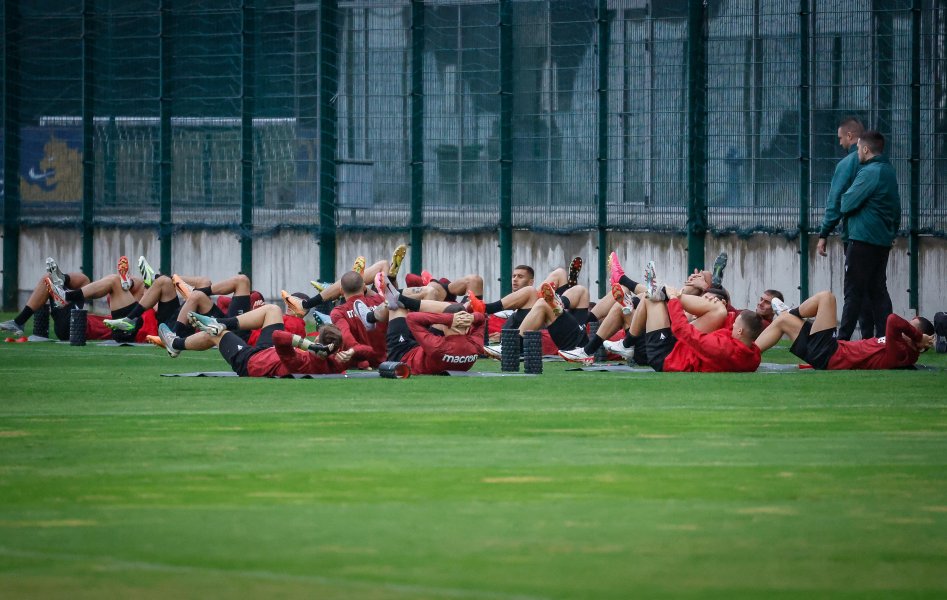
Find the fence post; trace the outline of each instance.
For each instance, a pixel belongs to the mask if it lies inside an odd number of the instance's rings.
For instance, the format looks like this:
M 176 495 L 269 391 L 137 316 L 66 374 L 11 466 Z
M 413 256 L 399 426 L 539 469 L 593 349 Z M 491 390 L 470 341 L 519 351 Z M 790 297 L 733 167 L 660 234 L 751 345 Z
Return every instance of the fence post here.
M 425 32 L 424 23 L 424 2 L 414 1 L 411 5 L 411 32 L 412 40 L 411 77 L 411 207 L 410 224 L 411 272 L 420 273 L 423 266 L 424 198 L 424 131 L 423 126 L 424 108 L 423 85 L 423 56 Z
M 160 214 L 159 229 L 160 251 L 160 270 L 164 273 L 173 273 L 172 264 L 172 216 L 171 193 L 172 143 L 171 125 L 172 95 L 170 71 L 173 54 L 170 39 L 172 29 L 170 0 L 161 0 L 159 17 L 160 43 L 160 66 L 159 137 L 160 141 L 159 158 L 159 192 Z
M 706 15 L 704 0 L 689 0 L 688 15 L 688 98 L 687 102 L 688 116 L 688 213 L 687 218 L 688 272 L 704 268 L 705 235 L 707 230 L 706 182 L 706 80 L 707 76 L 706 51 Z
M 799 0 L 799 7 L 800 81 L 798 93 L 799 110 L 798 133 L 799 169 L 799 285 L 800 301 L 809 297 L 809 273 L 810 183 L 810 156 L 811 134 L 810 79 L 809 22 L 811 15 L 809 8 L 809 0 Z
M 512 81 L 513 55 L 512 16 L 510 0 L 500 0 L 499 6 L 500 16 L 499 24 L 500 56 L 500 211 L 499 236 L 500 258 L 500 282 L 501 296 L 511 292 L 513 232 L 512 227 L 512 137 L 513 85 Z
M 919 312 L 919 234 L 921 137 L 920 133 L 921 113 L 920 79 L 921 59 L 921 0 L 913 0 L 912 7 L 911 37 L 912 41 L 911 56 L 911 117 L 910 208 L 909 267 L 909 307 Z
M 93 0 L 84 0 L 82 16 L 82 101 L 81 109 L 82 121 L 82 199 L 81 208 L 82 270 L 90 279 L 94 280 L 94 233 L 93 229 L 94 217 L 94 199 L 95 189 L 94 185 L 95 167 L 94 140 L 94 88 L 95 84 L 94 45 L 94 29 Z
M 606 0 L 599 0 L 598 7 L 598 157 L 598 297 L 604 296 L 607 289 L 606 265 L 609 252 L 607 231 L 608 223 L 608 211 L 607 207 L 608 191 L 608 124 L 609 58 L 610 34 Z
M 336 216 L 336 192 L 337 122 L 336 100 L 338 89 L 338 0 L 325 0 L 321 3 L 320 14 L 320 88 L 319 92 L 320 114 L 320 182 L 319 209 L 320 279 L 324 281 L 335 281 L 335 274 L 337 221 Z
M 241 255 L 241 271 L 252 279 L 253 247 L 254 193 L 254 175 L 253 171 L 254 143 L 253 118 L 255 110 L 255 67 L 256 33 L 255 0 L 244 0 L 242 7 L 242 68 L 241 91 L 241 216 L 240 233 Z
M 20 29 L 19 2 L 12 0 L 6 0 L 3 4 L 4 13 L 3 72 L 3 142 L 4 146 L 3 173 L 4 204 L 3 211 L 3 306 L 5 310 L 16 310 L 18 306 L 18 275 L 20 208 L 21 203 L 19 183 L 20 157 L 19 66 L 19 33 Z

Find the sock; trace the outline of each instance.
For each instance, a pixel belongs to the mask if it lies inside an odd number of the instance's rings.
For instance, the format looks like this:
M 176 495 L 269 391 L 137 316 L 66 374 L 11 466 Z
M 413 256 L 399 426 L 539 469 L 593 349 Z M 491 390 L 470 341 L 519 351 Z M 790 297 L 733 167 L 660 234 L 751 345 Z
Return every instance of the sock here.
M 407 297 L 402 293 L 399 296 L 398 300 L 403 306 L 409 310 L 420 311 L 421 307 L 421 301 L 416 299 Z
M 84 302 L 85 298 L 81 288 L 74 290 L 68 290 L 65 295 L 65 300 L 68 302 Z
M 180 337 L 175 337 L 172 341 L 171 345 L 172 349 L 179 350 L 185 350 L 185 339 Z
M 187 323 L 183 323 L 179 321 L 175 321 L 172 330 L 177 337 L 185 338 L 195 333 L 195 329 Z
M 798 318 L 802 319 L 801 315 L 799 311 L 799 307 L 796 307 L 791 309 L 787 312 L 792 315 Z
M 639 305 L 642 299 L 637 296 L 633 296 L 631 300 L 632 306 L 636 310 Z
M 623 348 L 630 348 L 634 346 L 637 340 L 637 336 L 632 336 L 628 330 L 626 330 L 625 335 L 622 341 Z
M 320 292 L 307 300 L 303 300 L 302 303 L 303 308 L 307 309 L 311 309 L 325 302 Z
M 632 280 L 626 275 L 622 275 L 619 279 L 619 283 L 624 286 L 633 294 L 635 289 L 639 283 Z
M 221 318 L 216 320 L 228 330 L 231 331 L 235 331 L 239 329 L 238 321 L 238 317 L 232 317 L 228 318 Z
M 483 295 L 481 294 L 479 295 L 475 295 L 476 298 L 482 301 L 483 299 Z
M 485 304 L 487 314 L 493 314 L 500 311 L 504 310 L 501 299 L 497 301 Z
M 211 288 L 212 287 L 209 286 L 205 287 L 195 288 L 194 291 L 201 292 L 205 294 L 206 296 L 210 297 L 212 294 Z
M 25 306 L 21 312 L 14 319 L 15 323 L 22 328 L 25 323 L 29 320 L 34 313 L 34 311 L 30 306 Z
M 141 316 L 145 309 L 141 304 L 136 302 L 132 307 L 130 311 L 126 316 L 127 319 L 133 320 Z
M 584 348 L 585 353 L 590 356 L 594 354 L 599 348 L 601 348 L 605 340 L 596 334 L 597 335 L 593 335 L 588 343 Z
M 367 315 L 366 316 L 366 320 L 370 323 L 376 323 L 377 321 L 374 311 L 369 311 Z
M 590 314 L 588 308 L 583 308 L 581 309 L 575 309 L 572 311 L 573 315 L 580 326 L 584 326 L 588 322 Z
M 563 306 L 565 310 L 569 310 L 571 306 L 571 302 L 568 298 L 563 296 L 561 299 Z
M 68 288 L 69 288 L 70 280 L 70 276 L 69 274 L 65 274 L 64 273 L 63 282 L 64 280 L 63 287 Z

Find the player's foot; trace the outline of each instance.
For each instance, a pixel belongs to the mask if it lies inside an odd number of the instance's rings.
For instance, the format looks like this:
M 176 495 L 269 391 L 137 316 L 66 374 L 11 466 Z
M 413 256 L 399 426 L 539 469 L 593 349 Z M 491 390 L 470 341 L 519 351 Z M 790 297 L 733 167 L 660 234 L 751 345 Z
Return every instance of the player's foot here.
M 176 289 L 179 295 L 184 299 L 188 299 L 191 293 L 194 289 L 194 287 L 185 282 L 179 275 L 175 274 L 172 277 L 172 282 Z
M 421 277 L 422 286 L 428 285 L 433 279 L 433 275 L 426 270 L 422 270 L 420 277 Z
M 617 284 L 621 278 L 625 273 L 616 252 L 613 251 L 609 257 L 608 267 L 610 276 L 610 284 Z
M 484 346 L 484 353 L 489 357 L 497 360 L 501 360 L 502 350 L 502 346 L 498 344 L 493 345 L 488 345 Z
M 578 285 L 578 276 L 582 268 L 583 264 L 582 258 L 577 256 L 573 258 L 568 271 L 567 282 L 569 286 L 574 286 Z
M 65 297 L 66 295 L 66 290 L 61 286 L 53 283 L 48 275 L 44 280 L 48 294 L 52 298 L 55 305 L 60 308 L 66 306 L 68 302 Z
M 717 287 L 721 287 L 723 274 L 728 262 L 728 254 L 725 252 L 721 252 L 716 258 L 712 267 L 712 286 Z
M 625 289 L 621 284 L 613 283 L 611 288 L 611 292 L 614 299 L 621 307 L 621 311 L 623 315 L 629 315 L 634 311 L 632 299 L 630 295 L 626 293 Z
M 540 289 L 539 295 L 551 308 L 555 316 L 561 315 L 564 309 L 564 306 L 561 299 L 550 282 L 544 282 Z
M 369 321 L 368 316 L 372 311 L 362 300 L 356 300 L 353 305 L 353 309 L 356 315 L 364 325 L 367 331 L 371 331 L 375 329 L 376 324 Z
M 789 311 L 790 307 L 777 297 L 773 297 L 771 300 L 771 306 L 773 310 L 775 316 L 780 316 L 780 315 Z
M 660 301 L 664 299 L 658 286 L 654 261 L 649 261 L 644 272 L 644 277 L 646 288 L 646 297 L 650 299 Z
M 117 272 L 120 278 L 122 289 L 128 291 L 132 286 L 132 279 L 128 276 L 129 266 L 129 262 L 127 256 L 122 255 L 117 262 Z
M 107 319 L 103 321 L 108 328 L 114 331 L 129 332 L 134 331 L 137 327 L 137 322 L 126 317 L 117 319 Z
M 316 280 L 310 280 L 311 286 L 316 289 L 319 293 L 323 292 L 323 291 L 332 284 Z
M 479 313 L 486 314 L 486 306 L 484 302 L 480 299 L 469 289 L 467 293 L 469 308 L 470 312 L 475 313 Z
M 226 327 L 217 321 L 215 318 L 197 313 L 192 311 L 188 313 L 188 320 L 191 326 L 212 336 L 218 336 L 222 334 L 226 331 Z
M 591 356 L 586 353 L 583 347 L 577 347 L 571 350 L 559 350 L 558 353 L 562 358 L 569 362 L 581 363 L 586 365 L 594 363 L 594 356 Z
M 146 335 L 146 341 L 161 348 L 165 348 L 164 343 L 158 335 Z
M 626 348 L 621 341 L 615 341 L 607 340 L 603 342 L 603 347 L 607 352 L 618 355 L 627 360 L 632 358 L 634 354 L 634 347 Z
M 145 288 L 150 288 L 154 281 L 156 274 L 156 272 L 143 255 L 139 257 L 137 265 L 144 284 Z
M 401 244 L 394 250 L 389 269 L 389 276 L 394 277 L 398 274 L 407 250 L 407 246 L 405 244 Z
M 361 274 L 364 272 L 366 265 L 366 258 L 363 256 L 358 256 L 354 262 L 352 270 L 357 273 Z
M 61 287 L 65 285 L 65 278 L 63 273 L 55 260 L 51 257 L 47 257 L 45 261 L 47 274 L 53 283 Z
M 280 293 L 281 297 L 289 310 L 296 316 L 303 319 L 309 311 L 304 307 L 301 299 L 291 295 L 286 290 L 281 290 Z
M 164 323 L 160 323 L 158 330 L 158 336 L 162 346 L 166 349 L 171 358 L 175 358 L 180 354 L 180 350 L 175 349 L 173 346 L 173 341 L 176 337 L 175 333 Z M 154 342 L 150 339 L 154 336 L 148 336 L 148 340 Z
M 0 322 L 0 331 L 5 331 L 14 333 L 17 337 L 25 335 L 23 329 L 13 320 L 7 320 L 9 321 Z

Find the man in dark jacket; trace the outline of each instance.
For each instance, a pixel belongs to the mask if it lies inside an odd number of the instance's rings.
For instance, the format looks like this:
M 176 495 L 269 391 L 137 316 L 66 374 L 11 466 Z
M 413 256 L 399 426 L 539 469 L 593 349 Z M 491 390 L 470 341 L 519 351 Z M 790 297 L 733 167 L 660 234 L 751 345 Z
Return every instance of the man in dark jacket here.
M 893 310 L 887 290 L 886 271 L 889 252 L 899 229 L 901 216 L 901 205 L 895 171 L 884 154 L 885 140 L 881 133 L 872 130 L 863 132 L 857 144 L 859 161 L 862 165 L 850 187 L 841 197 L 840 212 L 847 224 L 849 243 L 846 254 L 844 285 L 844 303 L 838 339 L 850 340 L 864 301 L 869 302 L 873 312 L 876 332 L 884 332 L 887 317 Z

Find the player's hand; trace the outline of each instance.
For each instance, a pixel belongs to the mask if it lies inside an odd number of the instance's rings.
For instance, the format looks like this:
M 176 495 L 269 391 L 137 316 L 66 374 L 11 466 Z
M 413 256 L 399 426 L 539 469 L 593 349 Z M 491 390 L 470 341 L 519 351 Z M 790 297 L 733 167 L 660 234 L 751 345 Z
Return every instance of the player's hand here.
M 670 286 L 665 285 L 664 287 L 665 293 L 668 299 L 677 298 L 681 297 L 681 290 L 679 290 Z
M 934 345 L 934 336 L 930 335 L 922 334 L 921 339 L 917 344 L 918 349 L 922 352 L 928 349 Z
M 686 281 L 686 286 L 693 287 L 697 289 L 702 293 L 706 291 L 707 287 L 706 281 L 702 274 L 695 268 L 695 272 L 688 277 Z
M 343 364 L 349 362 L 352 358 L 354 354 L 354 349 L 350 349 L 342 351 L 336 353 L 336 361 Z
M 826 245 L 826 238 L 819 238 L 817 245 L 817 253 L 821 256 L 827 256 Z
M 459 312 L 454 314 L 451 326 L 453 328 L 459 329 L 468 328 L 474 323 L 474 317 L 472 314 L 465 312 Z

